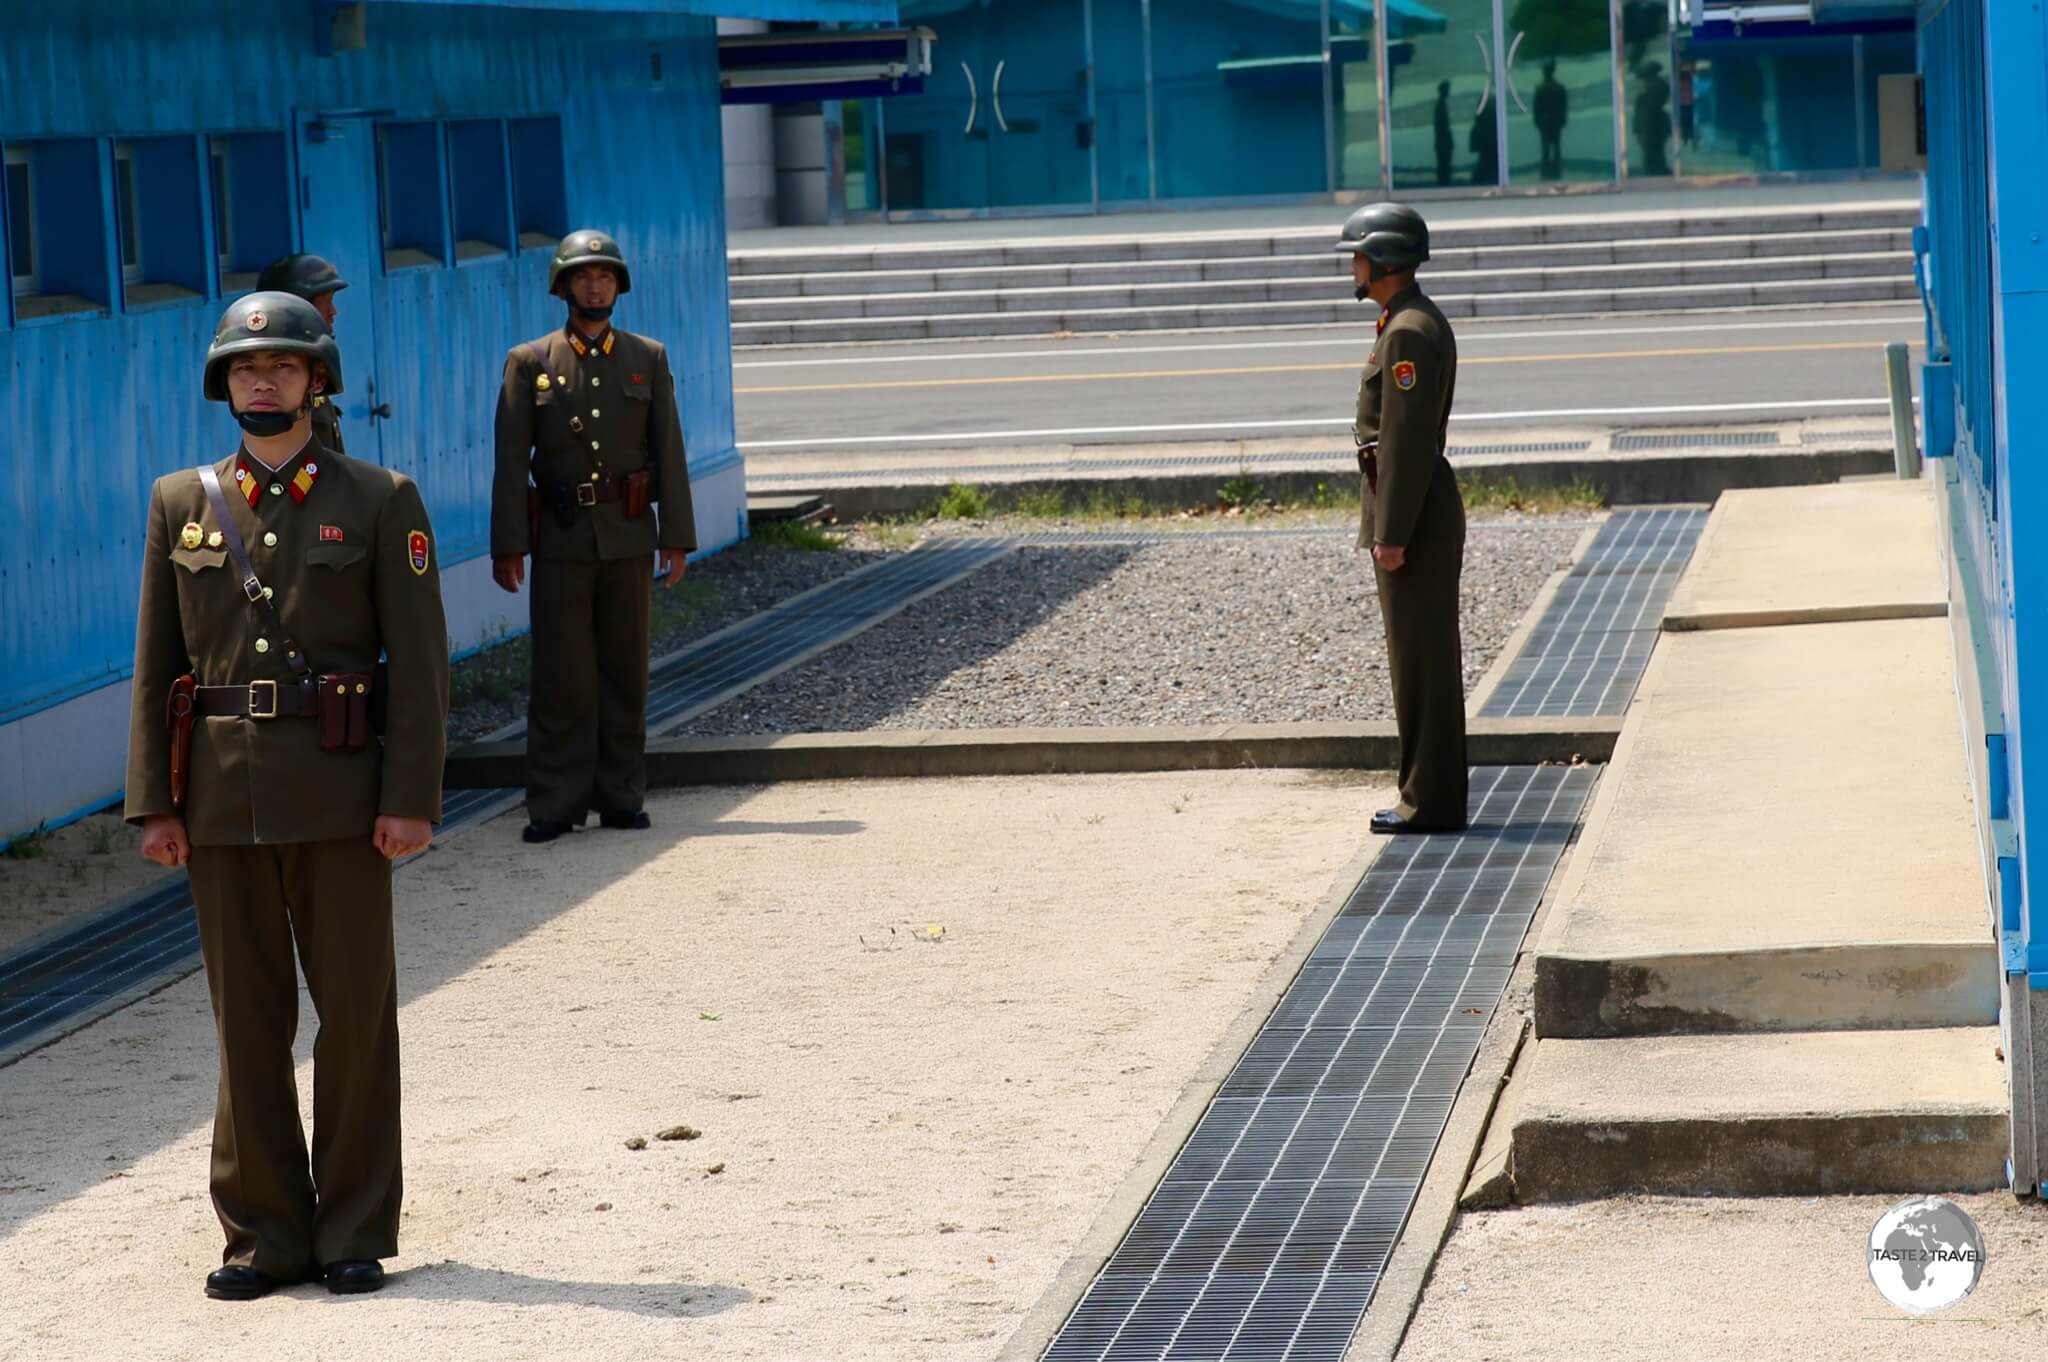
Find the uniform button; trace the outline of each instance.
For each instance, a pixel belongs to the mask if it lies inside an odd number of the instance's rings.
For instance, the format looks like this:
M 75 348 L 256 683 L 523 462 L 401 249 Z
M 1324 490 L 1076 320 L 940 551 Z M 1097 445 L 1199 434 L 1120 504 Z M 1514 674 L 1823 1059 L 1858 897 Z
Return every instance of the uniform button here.
M 255 650 L 259 653 L 268 653 L 270 646 L 268 640 L 263 638 L 258 638 L 254 643 Z
M 265 547 L 275 547 L 278 541 L 277 536 L 274 532 L 267 532 L 264 537 L 263 542 Z
M 594 440 L 590 442 L 592 450 L 598 450 L 602 447 L 599 441 Z
M 265 586 L 262 593 L 265 599 L 271 599 L 274 595 L 274 587 Z
M 593 418 L 597 418 L 601 416 L 600 410 L 596 408 L 592 408 L 590 413 Z
M 273 482 L 268 489 L 271 495 L 278 496 L 283 494 L 284 488 L 282 484 Z
M 598 377 L 593 377 L 591 381 L 593 387 L 601 387 L 602 380 Z

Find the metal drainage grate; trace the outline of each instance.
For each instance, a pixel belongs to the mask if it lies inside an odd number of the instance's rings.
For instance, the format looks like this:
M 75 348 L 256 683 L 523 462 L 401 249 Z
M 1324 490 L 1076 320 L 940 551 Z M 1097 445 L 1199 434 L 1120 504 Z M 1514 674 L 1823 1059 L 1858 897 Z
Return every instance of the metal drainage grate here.
M 1616 512 L 1603 527 L 1585 556 L 1572 570 L 1480 712 L 1487 717 L 1553 717 L 1621 714 L 1634 694 L 1660 629 L 1663 608 L 1703 529 L 1707 513 L 1698 507 Z
M 180 874 L 0 958 L 0 1067 L 184 978 L 199 968 L 197 932 L 187 879 Z M 912 551 L 838 579 L 741 622 L 656 663 L 650 692 L 649 728 L 673 727 L 878 622 L 911 603 L 952 583 L 1014 548 L 1013 540 L 965 539 Z M 443 833 L 494 816 L 520 802 L 518 790 L 453 791 L 444 802 Z M 516 737 L 524 728 L 515 724 L 497 736 Z
M 1580 453 L 1590 450 L 1591 441 L 1586 439 L 1560 441 L 1509 443 L 1478 445 L 1451 445 L 1446 454 L 1451 458 L 1468 457 Z
M 1198 1359 L 1264 1359 L 1335 1362 L 1343 1357 L 1404 1226 L 1461 1085 L 1508 979 L 1525 933 L 1596 780 L 1594 768 L 1552 766 L 1475 769 L 1472 827 L 1457 837 L 1396 837 L 1372 866 L 1220 1091 L 1129 1232 L 1044 1355 L 1048 1362 Z
M 1893 432 L 1888 428 L 1855 429 L 1824 431 L 1802 430 L 1798 436 L 1802 445 L 1842 444 L 1888 446 L 1893 442 Z
M 1616 452 L 1674 449 L 1777 446 L 1782 443 L 1777 431 L 1744 431 L 1737 432 L 1686 433 L 1642 435 L 1625 434 L 1612 436 L 1609 448 Z

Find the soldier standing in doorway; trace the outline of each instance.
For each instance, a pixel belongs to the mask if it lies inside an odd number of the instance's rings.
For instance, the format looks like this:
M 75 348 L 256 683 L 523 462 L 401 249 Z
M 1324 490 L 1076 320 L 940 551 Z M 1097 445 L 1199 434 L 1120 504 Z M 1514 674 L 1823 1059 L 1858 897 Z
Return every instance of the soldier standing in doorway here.
M 338 291 L 349 287 L 334 265 L 319 255 L 297 254 L 283 257 L 266 267 L 258 278 L 257 292 L 279 291 L 293 294 L 312 304 L 331 332 L 335 329 Z M 334 453 L 345 453 L 339 410 L 333 405 L 330 394 L 318 393 L 313 398 L 314 436 L 321 445 Z
M 1383 202 L 1361 208 L 1347 221 L 1337 250 L 1351 255 L 1358 296 L 1382 307 L 1374 348 L 1361 379 L 1354 430 L 1363 478 L 1360 547 L 1371 549 L 1389 656 L 1400 745 L 1400 803 L 1372 815 L 1374 833 L 1457 831 L 1466 825 L 1468 773 L 1465 745 L 1465 695 L 1458 605 L 1466 520 L 1457 481 L 1445 453 L 1457 368 L 1456 342 L 1448 320 L 1415 282 L 1415 272 L 1430 256 L 1427 224 L 1414 209 Z
M 151 492 L 137 631 L 126 818 L 144 827 L 143 855 L 189 874 L 221 1055 L 210 1184 L 228 1244 L 205 1290 L 214 1299 L 251 1300 L 286 1284 L 321 1278 L 337 1295 L 376 1291 L 397 1245 L 401 1190 L 397 993 L 392 923 L 392 862 L 426 848 L 440 814 L 449 656 L 432 531 L 418 488 L 405 477 L 322 448 L 313 430 L 313 396 L 343 391 L 339 350 L 317 310 L 296 296 L 269 291 L 239 298 L 222 317 L 204 365 L 205 396 L 227 403 L 244 433 L 240 450 L 218 463 L 161 477 Z M 293 1044 L 299 1013 L 294 947 L 321 1027 L 315 1046 L 314 1140 L 309 1161 L 294 1078 Z
M 562 239 L 550 272 L 550 291 L 565 301 L 570 315 L 564 328 L 513 348 L 507 356 L 497 416 L 491 539 L 495 580 L 510 593 L 524 583 L 526 554 L 533 555 L 526 842 L 543 844 L 581 826 L 593 809 L 606 829 L 645 829 L 645 748 L 652 582 L 657 576 L 671 589 L 681 581 L 696 540 L 687 465 L 670 362 L 662 344 L 611 326 L 616 299 L 632 289 L 630 270 L 614 238 L 584 229 Z

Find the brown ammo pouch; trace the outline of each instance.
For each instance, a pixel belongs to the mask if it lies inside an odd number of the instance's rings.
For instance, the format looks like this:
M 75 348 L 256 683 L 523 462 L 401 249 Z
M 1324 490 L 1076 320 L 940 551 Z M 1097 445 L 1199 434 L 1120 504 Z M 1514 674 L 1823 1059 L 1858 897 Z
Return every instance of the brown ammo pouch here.
M 370 700 L 372 677 L 368 673 L 324 674 L 318 678 L 318 715 L 321 750 L 353 752 L 368 746 L 371 731 Z
M 629 519 L 638 519 L 646 515 L 654 499 L 654 469 L 650 466 L 619 477 L 623 515 Z
M 170 794 L 173 812 L 182 812 L 185 805 L 191 767 L 193 734 L 197 713 L 197 674 L 187 672 L 173 683 L 167 701 L 167 725 L 170 737 Z

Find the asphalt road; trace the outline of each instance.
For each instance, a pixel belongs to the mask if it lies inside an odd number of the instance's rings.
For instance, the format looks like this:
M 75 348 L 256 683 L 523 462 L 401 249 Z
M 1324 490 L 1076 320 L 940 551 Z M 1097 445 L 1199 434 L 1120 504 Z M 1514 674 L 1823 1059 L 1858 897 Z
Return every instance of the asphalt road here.
M 1127 445 L 1177 441 L 1344 434 L 1373 327 L 1354 328 L 738 351 L 735 384 L 740 447 L 754 466 L 771 471 L 778 456 L 1057 443 Z M 1917 309 L 1883 306 L 1525 322 L 1458 322 L 1461 367 L 1453 427 L 1664 427 L 1885 414 L 1884 344 L 1900 339 L 1919 346 L 1923 329 Z

